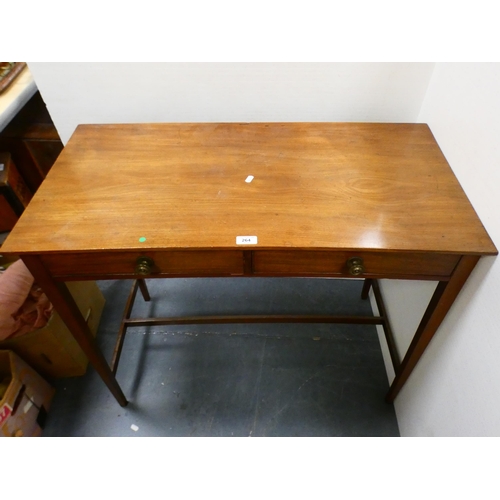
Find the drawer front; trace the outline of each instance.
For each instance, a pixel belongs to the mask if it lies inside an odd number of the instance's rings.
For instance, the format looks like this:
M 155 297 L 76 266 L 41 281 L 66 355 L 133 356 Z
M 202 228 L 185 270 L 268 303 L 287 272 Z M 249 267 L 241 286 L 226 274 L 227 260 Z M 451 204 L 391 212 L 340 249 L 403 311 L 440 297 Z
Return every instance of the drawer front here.
M 348 266 L 348 260 L 357 257 L 361 258 L 364 270 L 355 277 L 365 277 L 436 278 L 450 276 L 459 259 L 458 255 L 436 254 L 392 253 L 363 252 L 283 250 L 285 251 L 254 251 L 252 260 L 253 274 L 258 275 L 276 275 L 291 276 L 295 275 L 328 276 L 353 276 L 350 272 Z
M 101 253 L 71 254 L 50 254 L 42 255 L 42 261 L 54 277 L 82 277 L 87 276 L 97 278 L 97 277 L 130 276 L 142 277 L 136 269 L 138 259 L 145 257 L 151 259 L 150 274 L 144 275 L 145 278 L 165 276 L 227 276 L 243 274 L 243 251 L 202 251 L 161 251 Z

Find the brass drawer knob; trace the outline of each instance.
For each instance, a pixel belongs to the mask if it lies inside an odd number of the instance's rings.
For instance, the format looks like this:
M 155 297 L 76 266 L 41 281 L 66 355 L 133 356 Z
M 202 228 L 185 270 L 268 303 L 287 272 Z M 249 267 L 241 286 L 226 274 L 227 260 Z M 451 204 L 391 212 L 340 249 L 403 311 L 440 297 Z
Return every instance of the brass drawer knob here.
M 363 264 L 363 259 L 359 257 L 351 257 L 347 262 L 348 273 L 354 276 L 358 276 L 364 273 L 365 272 L 365 268 Z
M 152 259 L 148 257 L 139 257 L 136 261 L 135 273 L 138 274 L 143 275 L 147 275 L 151 274 L 154 263 L 153 259 Z

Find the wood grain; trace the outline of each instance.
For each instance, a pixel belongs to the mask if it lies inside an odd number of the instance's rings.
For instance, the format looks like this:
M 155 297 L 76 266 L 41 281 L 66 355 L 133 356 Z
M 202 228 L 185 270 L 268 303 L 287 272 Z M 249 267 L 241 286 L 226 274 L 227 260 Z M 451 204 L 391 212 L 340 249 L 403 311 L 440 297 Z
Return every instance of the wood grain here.
M 5 244 L 5 252 L 24 253 L 175 249 L 237 249 L 236 236 L 253 235 L 258 237 L 258 245 L 249 249 L 330 249 L 429 252 L 484 255 L 498 253 L 430 132 L 426 124 L 292 123 L 211 124 L 158 124 L 82 125 L 78 127 Z M 255 177 L 251 183 L 244 182 L 249 174 Z

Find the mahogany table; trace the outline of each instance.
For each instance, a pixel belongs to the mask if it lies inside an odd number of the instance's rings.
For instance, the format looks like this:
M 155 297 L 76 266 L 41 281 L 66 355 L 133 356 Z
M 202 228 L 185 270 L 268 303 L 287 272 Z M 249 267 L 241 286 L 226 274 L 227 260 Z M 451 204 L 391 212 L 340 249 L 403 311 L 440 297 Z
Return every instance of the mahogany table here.
M 426 124 L 320 123 L 188 123 L 162 124 L 79 125 L 2 248 L 2 253 L 19 254 L 121 406 L 128 403 L 114 376 L 126 327 L 147 324 L 302 321 L 383 324 L 396 374 L 386 399 L 393 402 L 481 256 L 498 254 Z M 366 298 L 371 285 L 379 306 L 380 316 L 359 318 L 330 316 L 242 316 L 130 319 L 130 312 L 138 287 L 149 300 L 144 278 L 209 277 L 286 277 L 365 278 L 362 296 Z M 111 367 L 98 347 L 64 282 L 71 280 L 124 279 L 135 278 Z M 376 279 L 438 280 L 438 285 L 407 352 L 400 362 Z

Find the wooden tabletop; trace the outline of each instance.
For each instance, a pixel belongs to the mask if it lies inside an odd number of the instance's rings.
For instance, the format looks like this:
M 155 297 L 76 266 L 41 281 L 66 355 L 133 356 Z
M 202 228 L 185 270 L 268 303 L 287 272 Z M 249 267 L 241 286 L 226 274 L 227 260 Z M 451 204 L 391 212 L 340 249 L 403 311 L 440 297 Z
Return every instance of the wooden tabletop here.
M 152 124 L 80 125 L 75 132 L 2 248 L 5 253 L 79 252 L 96 250 L 242 248 L 235 243 L 238 236 L 257 236 L 257 244 L 243 247 L 250 250 L 288 248 L 442 252 L 469 254 L 497 254 L 496 250 L 429 130 L 426 124 L 311 123 L 209 123 L 205 124 Z

